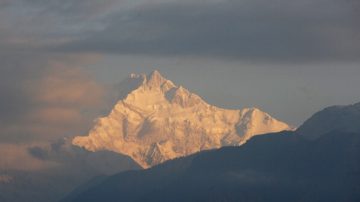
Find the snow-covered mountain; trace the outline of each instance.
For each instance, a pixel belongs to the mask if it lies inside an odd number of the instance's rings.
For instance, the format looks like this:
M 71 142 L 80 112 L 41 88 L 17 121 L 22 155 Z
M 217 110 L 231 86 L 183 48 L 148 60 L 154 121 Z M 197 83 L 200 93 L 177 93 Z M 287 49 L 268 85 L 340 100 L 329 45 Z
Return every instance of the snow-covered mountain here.
M 167 160 L 195 153 L 201 151 L 231 145 L 241 145 L 255 135 L 292 129 L 286 123 L 276 120 L 266 113 L 256 108 L 247 108 L 239 110 L 231 110 L 219 108 L 208 104 L 199 96 L 190 92 L 181 86 L 177 86 L 171 81 L 164 78 L 157 70 L 148 75 L 131 74 L 122 84 L 120 89 L 122 96 L 107 117 L 99 118 L 93 128 L 87 136 L 78 136 L 73 139 L 73 144 L 91 151 L 108 150 L 128 155 L 145 168 L 158 164 Z

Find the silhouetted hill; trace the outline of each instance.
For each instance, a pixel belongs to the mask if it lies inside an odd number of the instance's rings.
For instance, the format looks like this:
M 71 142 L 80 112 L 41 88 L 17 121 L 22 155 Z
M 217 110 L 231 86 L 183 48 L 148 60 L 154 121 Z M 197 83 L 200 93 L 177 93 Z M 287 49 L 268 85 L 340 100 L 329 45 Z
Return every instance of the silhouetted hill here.
M 336 106 L 328 107 L 316 113 L 310 118 L 301 126 L 297 129 L 297 132 L 307 138 L 311 139 L 315 139 L 329 132 L 334 131 L 340 131 L 358 133 L 360 132 L 360 103 L 344 106 Z
M 81 193 L 72 200 L 77 202 L 106 201 L 222 201 L 247 201 L 251 202 L 262 201 L 302 201 L 306 202 L 313 201 L 360 201 L 360 133 L 331 132 L 315 140 L 309 140 L 293 132 L 284 132 L 262 136 L 257 136 L 241 147 L 228 147 L 216 150 L 199 153 L 188 157 L 170 161 L 148 170 L 124 172 L 113 176 Z

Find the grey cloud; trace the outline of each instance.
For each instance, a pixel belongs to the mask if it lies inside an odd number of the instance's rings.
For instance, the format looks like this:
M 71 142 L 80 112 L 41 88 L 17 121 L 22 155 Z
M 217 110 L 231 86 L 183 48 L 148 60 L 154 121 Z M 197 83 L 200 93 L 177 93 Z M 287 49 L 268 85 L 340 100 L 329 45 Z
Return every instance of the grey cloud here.
M 46 160 L 48 157 L 48 151 L 43 148 L 42 148 L 39 146 L 32 146 L 34 147 L 29 147 L 28 149 L 28 153 L 32 156 L 38 159 L 42 160 Z
M 59 165 L 55 162 L 45 161 L 34 157 L 28 153 L 28 149 L 29 145 L 15 144 L 8 144 L 0 143 L 0 151 L 2 155 L 2 159 L 0 162 L 0 170 L 20 170 L 33 171 L 40 170 L 56 166 Z
M 106 89 L 93 78 L 82 66 L 97 60 L 98 56 L 86 55 L 69 55 L 49 53 L 43 53 L 39 54 L 35 51 L 34 53 L 24 52 L 0 52 L 0 59 L 1 63 L 0 70 L 0 142 L 4 143 L 41 141 L 45 141 L 64 136 L 70 136 L 82 133 L 96 116 L 95 114 L 101 113 L 102 108 L 106 94 Z
M 74 40 L 79 37 L 84 37 L 88 33 L 103 29 L 106 24 L 102 23 L 102 18 L 113 9 L 120 7 L 118 5 L 122 5 L 124 1 L 108 0 L 101 1 L 89 0 L 87 1 L 83 0 L 75 1 L 63 0 L 65 1 L 53 0 L 46 1 L 40 0 L 14 0 L 12 1 L 2 1 L 0 9 L 0 48 L 4 50 L 13 49 L 20 50 L 29 49 L 38 49 L 45 46 L 54 45 Z
M 208 3 L 200 2 L 173 2 L 143 5 L 122 13 L 113 15 L 107 19 L 108 25 L 106 29 L 93 34 L 81 40 L 73 41 L 58 49 L 69 51 L 88 51 L 127 54 L 160 55 L 178 55 L 207 56 L 225 58 L 268 60 L 358 60 L 360 51 L 360 29 L 355 19 L 359 15 L 355 11 L 358 4 L 336 0 L 309 0 L 298 2 L 280 0 L 273 2 L 258 0 L 256 1 L 221 1 Z
M 345 61 L 354 60 L 358 61 L 360 57 L 360 27 L 357 21 L 360 17 L 359 12 L 360 4 L 354 0 L 313 0 L 295 1 L 277 0 L 273 1 L 257 0 L 250 1 L 220 0 L 199 1 L 159 0 L 150 2 L 142 0 L 131 1 L 127 0 L 108 0 L 104 1 L 86 0 L 75 1 L 67 0 L 63 1 L 55 0 L 16 0 L 12 1 L 3 1 L 0 16 L 0 49 L 39 49 L 48 51 L 113 53 L 117 54 L 132 55 L 186 56 L 231 59 L 269 60 L 284 61 L 340 60 Z
M 31 102 L 31 101 L 24 87 L 24 83 L 29 79 L 35 79 L 38 77 L 38 73 L 44 69 L 44 57 L 37 57 L 36 54 L 8 53 L 0 52 L 0 59 L 1 63 L 0 70 L 1 79 L 0 80 L 0 93 L 1 97 L 0 102 L 0 123 L 8 123 L 20 118 L 23 114 L 27 112 L 28 106 Z

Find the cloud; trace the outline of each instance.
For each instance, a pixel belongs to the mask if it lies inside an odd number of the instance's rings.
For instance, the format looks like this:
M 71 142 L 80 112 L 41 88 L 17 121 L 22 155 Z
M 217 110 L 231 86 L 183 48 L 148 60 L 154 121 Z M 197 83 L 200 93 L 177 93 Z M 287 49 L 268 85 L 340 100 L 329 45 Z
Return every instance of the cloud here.
M 40 0 L 14 0 L 12 1 L 1 1 L 0 14 L 0 48 L 7 50 L 30 50 L 39 49 L 45 46 L 55 45 L 71 41 L 77 38 L 82 37 L 88 32 L 102 29 L 104 25 L 101 21 L 102 18 L 114 5 L 120 2 L 114 0 L 96 1 L 91 0 L 87 1 L 71 1 L 67 0 L 63 1 L 53 0 L 46 1 Z
M 223 1 L 206 2 L 194 1 L 172 1 L 164 3 L 145 4 L 121 13 L 116 13 L 106 19 L 108 24 L 104 30 L 97 31 L 79 40 L 72 41 L 59 49 L 69 51 L 88 51 L 123 54 L 158 55 L 166 56 L 173 55 L 182 55 L 202 57 L 244 59 L 269 60 L 283 61 L 292 60 L 308 61 L 319 60 L 358 60 L 360 49 L 360 30 L 355 19 L 360 16 L 355 11 L 358 5 L 350 1 L 328 0 L 308 0 L 299 2 L 279 0 L 272 2 L 259 0 L 251 1 Z
M 48 71 L 44 73 L 43 77 L 39 80 L 34 81 L 33 83 L 30 83 L 29 92 L 33 98 L 35 102 L 42 103 L 48 105 L 58 105 L 71 107 L 90 106 L 88 107 L 95 106 L 101 102 L 101 98 L 103 95 L 103 90 L 96 81 L 87 74 L 87 72 L 78 67 L 69 67 L 62 64 L 56 64 L 51 64 L 51 68 Z
M 48 153 L 46 150 L 38 146 L 33 146 L 35 147 L 29 147 L 28 149 L 28 153 L 32 156 L 41 160 L 45 160 L 47 159 L 49 154 Z
M 0 162 L 0 169 L 5 170 L 18 170 L 31 171 L 40 170 L 56 166 L 58 165 L 54 162 L 41 160 L 34 157 L 28 153 L 28 145 L 10 144 L 4 144 L 0 143 L 0 152 L 2 156 Z
M 1 184 L 11 183 L 9 182 L 13 181 L 13 177 L 10 177 L 12 176 L 2 174 L 1 176 L 0 174 L 0 184 L 3 183 Z
M 278 0 L 270 2 L 263 0 L 245 0 L 241 1 L 227 0 L 192 1 L 168 0 L 158 0 L 150 2 L 142 0 L 131 1 L 127 0 L 118 1 L 114 0 L 107 0 L 99 2 L 94 0 L 86 1 L 34 0 L 28 1 L 17 0 L 13 1 L 4 1 L 4 5 L 0 14 L 0 47 L 18 50 L 29 49 L 66 52 L 85 52 L 106 53 L 128 55 L 142 55 L 207 57 L 222 59 L 281 61 L 358 61 L 360 49 L 360 29 L 358 23 L 360 3 L 353 0 L 314 0 L 294 1 Z
M 75 109 L 71 108 L 51 107 L 42 107 L 42 108 L 34 110 L 34 112 L 29 115 L 28 119 L 41 124 L 48 125 L 65 125 L 69 124 L 78 123 L 80 122 L 82 118 L 80 112 Z
M 0 81 L 0 94 L 3 98 L 0 102 L 0 141 L 5 142 L 19 142 L 46 141 L 55 139 L 66 136 L 73 136 L 84 132 L 99 112 L 103 107 L 107 92 L 103 85 L 97 82 L 91 74 L 83 68 L 87 64 L 91 63 L 100 59 L 98 55 L 44 55 L 39 56 L 30 53 L 24 54 L 23 58 L 21 54 L 8 57 L 3 53 L 3 65 L 0 67 L 3 77 Z M 19 59 L 14 58 L 18 55 Z

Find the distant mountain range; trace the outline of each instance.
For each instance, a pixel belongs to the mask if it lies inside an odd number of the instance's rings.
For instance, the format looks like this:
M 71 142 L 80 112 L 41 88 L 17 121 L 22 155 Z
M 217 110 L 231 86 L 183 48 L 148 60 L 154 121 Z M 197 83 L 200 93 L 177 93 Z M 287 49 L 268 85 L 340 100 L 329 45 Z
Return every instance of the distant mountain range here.
M 247 108 L 239 110 L 231 110 L 219 108 L 208 104 L 199 96 L 163 77 L 157 70 L 148 75 L 133 74 L 120 85 L 121 98 L 107 117 L 99 118 L 94 127 L 87 136 L 74 137 L 73 144 L 91 151 L 108 150 L 129 156 L 145 169 L 171 159 L 188 155 L 205 150 L 213 149 L 233 145 L 240 145 L 256 135 L 287 130 L 292 130 L 290 126 L 273 118 L 268 114 L 256 108 Z
M 175 159 L 146 170 L 122 172 L 92 184 L 80 192 L 73 193 L 63 200 L 68 202 L 117 201 L 131 202 L 144 201 L 150 202 L 155 201 L 232 201 L 255 202 L 260 201 L 327 202 L 331 201 L 352 202 L 360 201 L 360 141 L 359 118 L 359 104 L 349 106 L 337 107 L 331 107 L 317 113 L 303 124 L 297 131 L 275 133 L 254 137 L 241 147 L 230 146 L 215 150 L 201 152 L 187 157 Z

